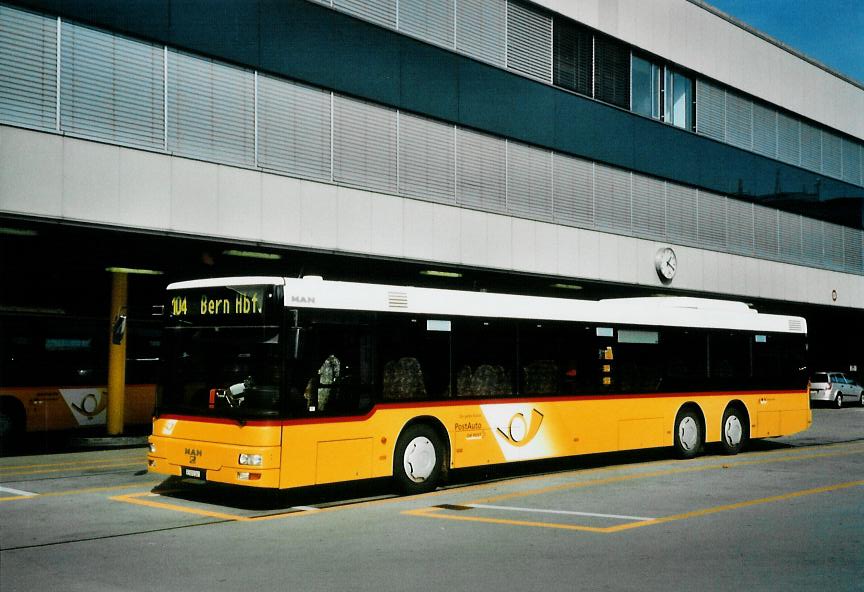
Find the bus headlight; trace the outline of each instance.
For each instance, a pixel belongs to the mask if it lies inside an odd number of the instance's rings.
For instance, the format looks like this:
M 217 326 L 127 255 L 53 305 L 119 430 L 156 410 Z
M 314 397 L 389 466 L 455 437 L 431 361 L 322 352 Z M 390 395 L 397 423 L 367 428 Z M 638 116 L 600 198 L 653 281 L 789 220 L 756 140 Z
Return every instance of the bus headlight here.
M 157 450 L 156 447 L 156 445 L 152 442 L 150 442 L 149 445 L 149 451 L 151 454 L 155 454 Z
M 256 466 L 261 466 L 263 463 L 263 459 L 262 455 L 256 454 L 251 454 L 241 453 L 239 456 L 239 465 Z

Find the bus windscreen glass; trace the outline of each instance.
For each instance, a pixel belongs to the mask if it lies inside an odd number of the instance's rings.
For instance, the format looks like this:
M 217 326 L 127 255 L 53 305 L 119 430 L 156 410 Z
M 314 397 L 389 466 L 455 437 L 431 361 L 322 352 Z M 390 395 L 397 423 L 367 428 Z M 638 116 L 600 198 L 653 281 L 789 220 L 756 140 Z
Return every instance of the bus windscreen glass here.
M 281 392 L 283 364 L 281 325 L 281 302 L 271 286 L 243 286 L 238 288 L 224 287 L 172 292 L 168 303 L 168 320 L 165 333 L 165 368 L 159 411 L 236 418 L 252 418 L 278 415 L 281 409 Z

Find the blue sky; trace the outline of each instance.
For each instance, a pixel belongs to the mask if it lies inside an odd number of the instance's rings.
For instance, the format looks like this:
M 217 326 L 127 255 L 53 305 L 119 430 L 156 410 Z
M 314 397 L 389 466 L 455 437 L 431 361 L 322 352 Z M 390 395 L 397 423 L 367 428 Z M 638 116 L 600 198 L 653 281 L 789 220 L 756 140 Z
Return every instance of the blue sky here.
M 811 57 L 855 79 L 864 84 L 864 0 L 706 0 L 712 5 L 724 12 L 760 30 Z

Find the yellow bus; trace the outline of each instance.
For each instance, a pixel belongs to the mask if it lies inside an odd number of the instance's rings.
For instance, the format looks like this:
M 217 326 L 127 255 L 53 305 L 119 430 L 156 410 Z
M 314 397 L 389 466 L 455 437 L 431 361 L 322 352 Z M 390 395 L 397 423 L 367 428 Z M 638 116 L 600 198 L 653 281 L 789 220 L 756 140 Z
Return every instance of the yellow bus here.
M 739 452 L 750 438 L 776 437 L 804 430 L 811 424 L 805 367 L 806 321 L 799 317 L 760 314 L 744 303 L 677 297 L 618 299 L 591 301 L 328 281 L 315 277 L 299 279 L 248 277 L 181 282 L 168 286 L 165 360 L 167 365 L 150 440 L 149 471 L 222 483 L 281 489 L 370 478 L 393 477 L 404 493 L 428 492 L 443 482 L 450 469 L 573 455 L 672 446 L 681 458 L 694 457 L 706 443 L 716 443 L 727 455 Z
M 107 377 L 108 347 L 111 326 L 109 319 L 65 314 L 53 311 L 13 310 L 0 308 L 0 453 L 17 450 L 29 434 L 60 431 L 97 430 L 106 426 L 107 406 Z M 146 430 L 152 420 L 156 399 L 156 379 L 158 375 L 161 328 L 157 323 L 142 319 L 130 319 L 133 329 L 128 340 L 124 418 L 124 425 Z

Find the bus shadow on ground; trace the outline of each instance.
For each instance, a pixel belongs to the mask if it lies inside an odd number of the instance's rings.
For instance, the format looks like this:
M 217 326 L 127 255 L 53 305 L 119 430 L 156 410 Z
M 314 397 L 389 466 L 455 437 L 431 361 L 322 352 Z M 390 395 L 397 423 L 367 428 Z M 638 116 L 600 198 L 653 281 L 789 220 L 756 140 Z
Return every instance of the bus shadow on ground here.
M 393 481 L 385 477 L 344 483 L 312 486 L 283 491 L 197 481 L 185 478 L 171 477 L 155 488 L 153 492 L 168 498 L 258 514 L 275 512 L 302 511 L 311 507 L 321 509 L 330 507 L 351 505 L 400 496 Z M 661 461 L 677 461 L 670 447 L 644 450 L 596 454 L 451 470 L 444 488 L 456 490 L 472 485 L 500 483 L 529 476 L 551 476 L 567 472 L 647 463 Z M 794 448 L 790 445 L 776 441 L 761 440 L 749 442 L 747 452 L 758 452 Z M 714 445 L 707 445 L 701 458 L 725 458 Z

